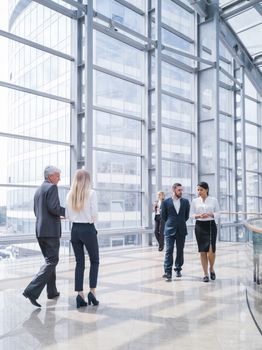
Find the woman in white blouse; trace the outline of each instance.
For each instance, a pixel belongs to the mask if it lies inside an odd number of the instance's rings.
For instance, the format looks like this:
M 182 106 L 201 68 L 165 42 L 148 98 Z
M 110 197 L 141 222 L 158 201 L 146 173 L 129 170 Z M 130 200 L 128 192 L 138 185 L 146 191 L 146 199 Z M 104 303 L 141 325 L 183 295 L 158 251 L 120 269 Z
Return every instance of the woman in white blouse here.
M 99 262 L 99 252 L 97 236 L 97 232 L 94 224 L 97 220 L 98 213 L 96 192 L 91 189 L 90 175 L 84 168 L 76 171 L 71 188 L 67 196 L 66 204 L 67 214 L 67 218 L 73 223 L 71 231 L 71 241 L 76 259 L 75 276 L 75 289 L 78 293 L 76 300 L 77 308 L 83 306 L 87 306 L 83 290 L 83 285 L 85 265 L 85 259 L 84 246 L 85 246 L 89 256 L 90 261 L 89 282 L 90 291 L 87 296 L 88 300 L 88 304 L 99 305 L 95 295 L 97 281 Z
M 204 274 L 203 282 L 209 282 L 208 265 L 209 262 L 209 268 L 210 276 L 211 280 L 216 280 L 216 275 L 214 269 L 216 247 L 217 231 L 216 219 L 218 219 L 219 215 L 219 205 L 217 199 L 209 196 L 209 185 L 205 182 L 200 182 L 197 186 L 198 198 L 193 199 L 191 206 L 191 210 L 190 217 L 196 220 L 195 225 L 195 233 L 198 246 L 198 250 L 200 253 L 201 262 Z

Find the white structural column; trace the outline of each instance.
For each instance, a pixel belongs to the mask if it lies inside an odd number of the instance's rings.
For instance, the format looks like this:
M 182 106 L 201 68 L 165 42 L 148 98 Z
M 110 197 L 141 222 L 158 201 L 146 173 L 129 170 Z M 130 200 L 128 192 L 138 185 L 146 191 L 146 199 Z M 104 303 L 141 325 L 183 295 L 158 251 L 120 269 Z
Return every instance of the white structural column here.
M 162 105 L 161 101 L 162 97 L 161 90 L 161 73 L 162 69 L 161 62 L 162 62 L 161 57 L 162 44 L 161 23 L 161 12 L 162 0 L 155 1 L 155 26 L 157 45 L 155 49 L 155 102 L 156 104 L 155 109 L 156 113 L 155 130 L 155 148 L 156 152 L 155 153 L 156 157 L 155 162 L 156 187 L 156 191 L 161 190 L 162 186 L 162 129 L 161 125 L 162 119 Z
M 199 170 L 198 176 L 200 181 L 205 181 L 209 183 L 210 189 L 210 194 L 219 199 L 220 160 L 219 151 L 219 13 L 218 0 L 212 0 L 207 8 L 207 15 L 204 19 L 199 17 L 198 30 L 198 53 L 200 57 L 214 62 L 214 66 L 208 66 L 203 63 L 199 63 L 198 80 L 198 132 L 199 136 L 198 148 Z
M 88 0 L 88 4 L 87 13 L 85 16 L 85 144 L 84 163 L 85 169 L 89 171 L 92 175 L 93 169 L 93 0 Z
M 151 46 L 144 51 L 144 86 L 143 101 L 144 121 L 142 124 L 142 152 L 143 156 L 141 160 L 142 170 L 141 174 L 142 178 L 142 226 L 145 227 L 152 228 L 152 216 L 151 195 L 150 197 L 151 189 L 151 160 L 152 154 L 151 139 L 151 135 L 150 131 L 151 127 L 151 104 L 150 93 L 149 89 L 151 86 Z M 147 37 L 151 39 L 151 0 L 147 0 L 145 6 L 145 13 L 144 20 L 145 32 L 147 35 Z
M 81 167 L 82 164 L 81 159 L 82 138 L 81 137 L 82 131 L 81 129 L 82 119 L 84 116 L 82 109 L 82 72 L 83 68 L 82 61 L 82 45 L 83 39 L 82 20 L 80 18 L 71 21 L 71 33 L 72 31 L 71 50 L 72 54 L 75 59 L 71 64 L 71 98 L 75 103 L 71 105 L 70 126 L 70 138 L 71 142 L 70 157 L 70 179 L 72 179 L 77 168 Z
M 241 184 L 242 182 L 241 191 L 242 203 L 241 210 L 245 212 L 247 211 L 247 202 L 246 193 L 247 195 L 246 186 L 247 182 L 246 181 L 246 150 L 245 146 L 246 142 L 246 133 L 245 112 L 245 71 L 243 66 L 241 66 L 240 69 L 240 78 L 241 84 L 240 99 L 240 104 L 241 136 Z M 246 218 L 245 214 L 242 218 Z

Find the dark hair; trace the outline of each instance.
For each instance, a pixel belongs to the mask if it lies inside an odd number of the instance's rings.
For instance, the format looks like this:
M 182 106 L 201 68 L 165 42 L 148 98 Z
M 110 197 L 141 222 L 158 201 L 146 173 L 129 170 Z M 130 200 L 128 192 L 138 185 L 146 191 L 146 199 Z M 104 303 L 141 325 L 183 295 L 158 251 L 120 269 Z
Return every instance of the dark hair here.
M 196 185 L 203 188 L 207 190 L 207 195 L 209 195 L 209 186 L 207 182 L 200 182 Z
M 182 186 L 180 183 L 175 183 L 172 185 L 172 189 L 175 190 L 177 187 Z

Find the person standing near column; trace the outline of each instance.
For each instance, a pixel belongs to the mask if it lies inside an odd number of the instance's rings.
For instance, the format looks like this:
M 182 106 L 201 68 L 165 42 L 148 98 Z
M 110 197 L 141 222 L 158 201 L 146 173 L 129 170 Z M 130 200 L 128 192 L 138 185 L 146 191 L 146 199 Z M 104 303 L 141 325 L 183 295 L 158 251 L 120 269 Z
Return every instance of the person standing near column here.
M 97 236 L 97 231 L 94 225 L 98 217 L 98 208 L 96 192 L 91 187 L 91 182 L 90 175 L 85 169 L 80 169 L 76 171 L 71 188 L 67 196 L 67 201 L 66 210 L 68 219 L 73 223 L 71 231 L 71 241 L 76 259 L 75 276 L 75 290 L 77 293 L 76 302 L 77 308 L 84 306 L 87 306 L 83 290 L 85 263 L 85 257 L 84 246 L 88 253 L 90 261 L 89 280 L 89 286 L 90 290 L 87 296 L 88 304 L 98 305 L 100 303 L 96 298 L 96 291 L 99 263 L 99 250 Z
M 44 171 L 44 181 L 40 187 L 36 192 L 34 198 L 34 211 L 36 218 L 36 235 L 40 248 L 45 259 L 45 264 L 43 265 L 38 273 L 25 289 L 23 293 L 24 296 L 29 299 L 32 304 L 38 307 L 42 306 L 35 300 L 37 300 L 45 286 L 47 286 L 47 296 L 49 300 L 57 297 L 61 294 L 57 291 L 56 284 L 56 266 L 59 260 L 59 252 L 61 232 L 61 223 L 60 216 L 65 217 L 65 208 L 60 206 L 57 183 L 60 181 L 60 176 L 61 170 L 53 166 L 47 166 Z
M 164 263 L 164 272 L 163 278 L 166 278 L 166 281 L 171 281 L 172 277 L 173 257 L 174 245 L 176 242 L 176 254 L 175 265 L 176 277 L 180 277 L 182 276 L 181 272 L 184 261 L 184 250 L 185 238 L 187 234 L 187 229 L 186 222 L 189 217 L 190 205 L 187 199 L 182 198 L 183 189 L 181 183 L 175 183 L 172 187 L 172 197 L 167 199 L 163 201 L 161 208 L 161 216 L 165 223 L 165 229 L 164 231 L 166 247 Z
M 211 280 L 216 280 L 216 275 L 214 269 L 216 247 L 217 231 L 217 226 L 215 220 L 219 218 L 219 205 L 217 199 L 213 197 L 209 196 L 209 185 L 205 182 L 200 182 L 197 186 L 198 198 L 193 199 L 191 207 L 190 217 L 196 220 L 195 225 L 195 233 L 198 246 L 198 250 L 200 253 L 200 257 L 203 270 L 204 273 L 203 282 L 209 282 L 208 267 L 209 262 L 209 268 L 210 276 Z
M 155 213 L 155 218 L 154 216 L 155 224 L 155 228 L 154 233 L 157 241 L 159 245 L 158 250 L 161 251 L 164 249 L 164 229 L 165 223 L 161 218 L 161 214 L 160 216 L 161 210 L 161 205 L 165 198 L 165 193 L 161 191 L 160 190 L 157 194 L 157 200 L 154 202 L 153 206 L 153 210 Z

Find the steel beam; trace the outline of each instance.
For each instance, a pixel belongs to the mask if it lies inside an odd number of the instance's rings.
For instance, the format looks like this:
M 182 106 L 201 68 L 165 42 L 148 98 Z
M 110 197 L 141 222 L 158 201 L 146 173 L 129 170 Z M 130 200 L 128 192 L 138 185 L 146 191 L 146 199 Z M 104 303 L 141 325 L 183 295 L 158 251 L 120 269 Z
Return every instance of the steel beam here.
M 76 19 L 77 17 L 77 11 L 74 10 L 74 11 L 67 8 L 54 2 L 50 0 L 31 0 L 39 4 L 49 8 L 54 11 L 71 18 Z
M 256 5 L 257 5 L 262 1 L 260 0 L 251 0 L 243 5 L 238 7 L 237 8 L 227 12 L 224 8 L 224 11 L 222 6 L 222 10 L 221 17 L 224 19 L 228 19 L 238 15 L 252 8 Z
M 2 36 L 15 41 L 31 47 L 37 49 L 51 54 L 65 59 L 70 61 L 74 61 L 74 57 L 71 56 L 63 53 L 59 51 L 45 46 L 29 40 L 16 35 L 2 30 L 0 30 L 0 36 Z
M 207 17 L 207 2 L 203 0 L 189 0 L 190 5 L 193 7 L 200 16 L 201 17 Z
M 74 104 L 74 101 L 73 101 L 69 99 L 65 98 L 55 95 L 47 93 L 32 89 L 9 83 L 2 81 L 0 81 L 0 86 L 27 93 L 55 100 L 66 103 Z

